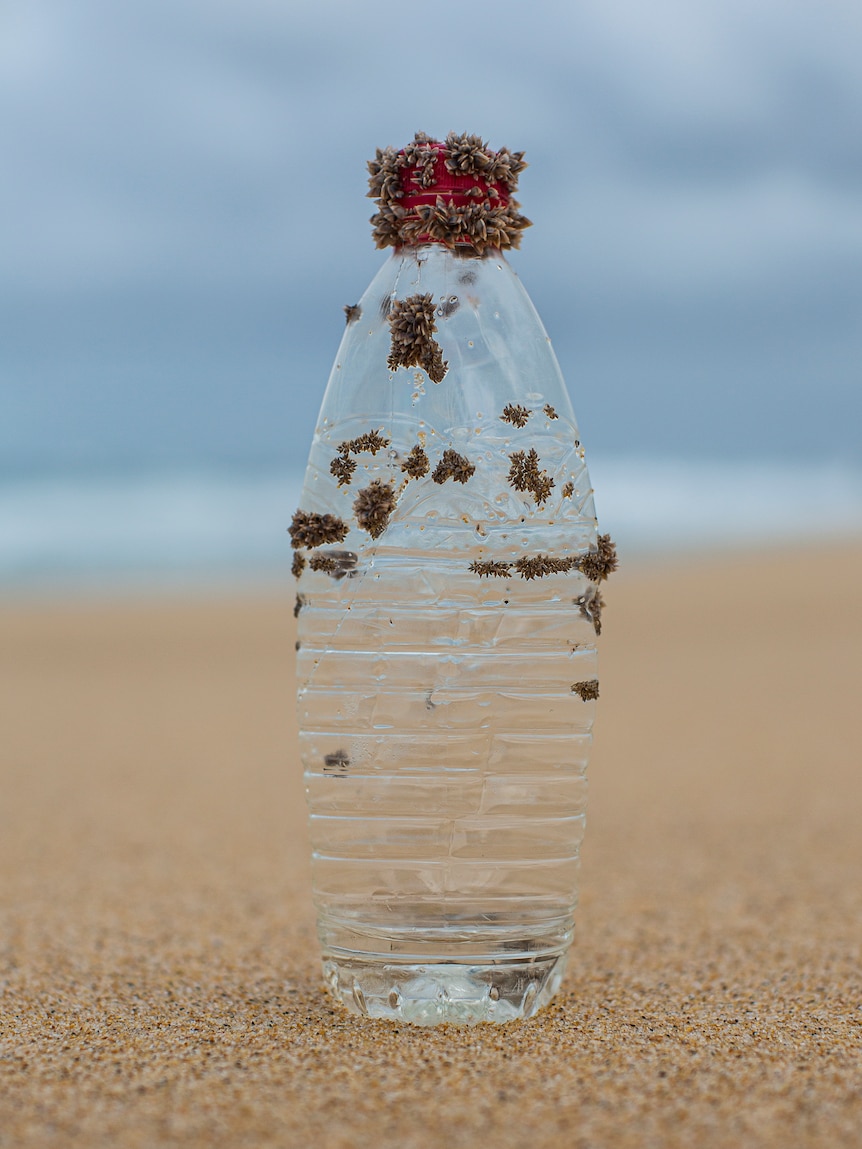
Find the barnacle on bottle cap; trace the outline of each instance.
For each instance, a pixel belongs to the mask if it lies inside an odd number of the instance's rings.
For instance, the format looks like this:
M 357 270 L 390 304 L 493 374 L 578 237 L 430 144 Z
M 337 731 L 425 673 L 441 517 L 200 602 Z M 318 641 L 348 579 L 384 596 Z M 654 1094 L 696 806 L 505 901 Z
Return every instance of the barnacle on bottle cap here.
M 522 232 L 531 222 L 518 211 L 520 205 L 512 198 L 520 171 L 526 166 L 522 152 L 511 152 L 505 147 L 494 153 L 479 136 L 449 132 L 444 143 L 419 132 L 407 147 L 378 149 L 374 160 L 368 162 L 370 197 L 375 199 L 379 210 L 371 219 L 375 242 L 378 248 L 436 242 L 480 256 L 490 248 L 518 248 Z

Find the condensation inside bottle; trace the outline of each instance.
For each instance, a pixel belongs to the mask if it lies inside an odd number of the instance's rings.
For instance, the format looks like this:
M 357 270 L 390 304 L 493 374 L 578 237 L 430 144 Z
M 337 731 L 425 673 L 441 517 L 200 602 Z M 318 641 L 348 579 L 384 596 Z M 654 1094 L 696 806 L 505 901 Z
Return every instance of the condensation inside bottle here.
M 314 891 L 325 972 L 333 992 L 354 1012 L 421 1023 L 499 1021 L 532 1015 L 559 986 L 573 929 L 596 677 L 596 586 L 571 561 L 596 547 L 596 523 L 590 482 L 570 401 L 547 335 L 519 280 L 498 250 L 467 258 L 432 244 L 395 250 L 350 315 L 316 427 L 301 503 L 304 512 L 342 521 L 344 538 L 299 550 L 305 563 L 298 580 L 298 703 L 301 752 L 311 824 Z M 449 368 L 439 383 L 420 367 L 389 368 L 391 308 L 415 295 L 432 296 L 438 345 Z

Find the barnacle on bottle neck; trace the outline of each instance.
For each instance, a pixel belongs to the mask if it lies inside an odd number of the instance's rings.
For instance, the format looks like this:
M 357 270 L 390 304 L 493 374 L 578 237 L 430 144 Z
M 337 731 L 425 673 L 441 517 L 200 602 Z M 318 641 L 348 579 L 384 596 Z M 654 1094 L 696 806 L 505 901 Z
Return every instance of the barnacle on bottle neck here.
M 441 242 L 454 251 L 481 256 L 491 249 L 518 248 L 522 231 L 531 224 L 521 213 L 514 197 L 520 172 L 526 167 L 522 152 L 511 152 L 505 147 L 494 153 L 480 136 L 450 131 L 444 143 L 418 131 L 413 141 L 400 151 L 390 147 L 376 150 L 375 158 L 369 162 L 369 197 L 376 200 L 378 211 L 372 219 L 374 241 L 378 247 L 414 245 L 423 242 Z

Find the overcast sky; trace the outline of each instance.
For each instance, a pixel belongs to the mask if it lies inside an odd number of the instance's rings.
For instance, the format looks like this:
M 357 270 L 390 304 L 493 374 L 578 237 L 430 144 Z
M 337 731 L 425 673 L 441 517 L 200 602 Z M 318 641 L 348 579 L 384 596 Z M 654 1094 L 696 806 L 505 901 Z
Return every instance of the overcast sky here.
M 862 8 L 857 0 L 573 0 L 415 5 L 362 0 L 0 0 L 0 451 L 8 461 L 232 460 L 294 463 L 303 456 L 343 324 L 341 305 L 357 299 L 383 258 L 370 239 L 365 163 L 378 145 L 405 143 L 415 131 L 467 130 L 527 154 L 519 199 L 534 224 L 511 259 L 545 320 L 566 374 L 587 445 L 604 452 L 862 459 Z

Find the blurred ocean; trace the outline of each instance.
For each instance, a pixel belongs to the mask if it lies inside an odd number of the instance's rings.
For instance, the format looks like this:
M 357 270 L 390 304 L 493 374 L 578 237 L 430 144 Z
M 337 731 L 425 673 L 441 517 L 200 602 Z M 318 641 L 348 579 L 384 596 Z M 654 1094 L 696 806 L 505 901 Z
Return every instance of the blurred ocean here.
M 286 528 L 299 501 L 302 473 L 275 469 L 198 468 L 194 469 L 133 469 L 94 473 L 32 472 L 0 475 L 0 592 L 3 596 L 118 593 L 168 590 L 185 587 L 238 588 L 289 581 L 291 554 Z M 613 535 L 624 558 L 725 547 L 795 543 L 803 546 L 833 538 L 862 537 L 862 470 L 840 464 L 664 461 L 624 458 L 589 458 L 601 528 Z
M 624 559 L 676 551 L 862 536 L 862 193 L 862 4 L 729 0 L 532 4 L 528 21 L 506 0 L 483 25 L 482 52 L 436 52 L 433 83 L 403 83 L 398 69 L 368 65 L 380 55 L 381 27 L 393 45 L 427 40 L 427 10 L 382 2 L 78 0 L 74 2 L 0 2 L 0 132 L 5 178 L 0 187 L 0 597 L 292 583 L 287 526 L 298 501 L 299 475 L 349 303 L 355 301 L 385 258 L 369 236 L 366 164 L 377 146 L 405 144 L 416 132 L 478 131 L 494 147 L 524 148 L 528 164 L 518 196 L 534 224 L 512 261 L 552 337 L 587 442 L 601 525 L 617 539 Z M 463 3 L 438 0 L 433 15 L 439 28 L 463 24 Z

